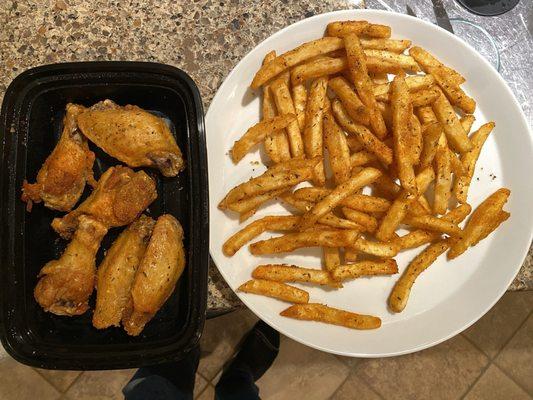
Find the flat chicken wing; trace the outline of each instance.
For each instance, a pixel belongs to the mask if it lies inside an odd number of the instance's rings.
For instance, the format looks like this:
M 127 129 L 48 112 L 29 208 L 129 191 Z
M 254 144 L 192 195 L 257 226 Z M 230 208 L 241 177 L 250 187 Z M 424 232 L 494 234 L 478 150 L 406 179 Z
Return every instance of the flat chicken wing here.
M 78 216 L 83 215 L 89 215 L 103 223 L 107 228 L 127 225 L 137 218 L 157 197 L 157 193 L 154 180 L 143 171 L 135 172 L 128 167 L 116 166 L 108 169 L 100 178 L 94 191 L 79 207 L 61 218 L 55 218 L 52 222 L 52 228 L 64 238 L 69 239 L 77 226 Z
M 181 151 L 166 123 L 160 118 L 134 105 L 119 106 L 110 100 L 105 100 L 94 105 L 87 111 L 79 115 L 77 121 L 81 130 L 86 137 L 110 155 L 132 167 L 148 166 L 158 168 L 164 176 L 176 176 L 184 167 L 184 162 Z
M 143 330 L 145 325 L 149 322 L 170 296 L 174 290 L 175 286 L 185 267 L 185 254 L 183 244 L 183 230 L 180 224 L 173 216 L 166 214 L 158 218 L 144 256 L 136 274 L 131 292 L 131 299 L 122 321 L 124 328 L 129 335 L 136 336 Z
M 82 195 L 86 182 L 94 186 L 95 182 L 92 173 L 92 168 L 95 157 L 94 153 L 89 150 L 86 138 L 81 133 L 78 129 L 76 118 L 86 108 L 73 104 L 67 104 L 65 117 L 63 121 L 64 127 L 59 141 L 52 152 L 45 161 L 38 173 L 36 183 L 31 184 L 24 180 L 21 199 L 27 203 L 28 211 L 31 211 L 32 203 L 38 203 L 44 201 L 45 207 L 61 211 L 70 211 Z
M 155 221 L 146 215 L 142 215 L 139 219 L 135 221 L 125 230 L 119 236 L 108 251 L 97 272 L 97 293 L 96 306 L 92 320 L 94 328 L 103 329 L 112 326 L 119 326 L 123 312 L 128 302 L 136 271 L 145 252 Z
M 88 300 L 94 288 L 95 272 L 95 257 L 102 239 L 107 232 L 107 228 L 101 223 L 87 216 L 80 216 L 79 225 L 72 239 L 59 259 L 48 262 L 41 270 L 39 274 L 40 278 L 34 290 L 34 297 L 44 310 L 57 315 L 73 316 L 85 313 L 89 307 Z

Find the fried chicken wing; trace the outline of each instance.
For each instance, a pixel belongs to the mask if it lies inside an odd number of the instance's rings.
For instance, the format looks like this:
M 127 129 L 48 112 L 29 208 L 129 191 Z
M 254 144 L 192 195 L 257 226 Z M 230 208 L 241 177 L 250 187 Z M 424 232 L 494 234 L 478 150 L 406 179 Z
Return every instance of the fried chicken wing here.
M 170 296 L 174 290 L 175 286 L 185 267 L 185 254 L 183 244 L 183 230 L 180 224 L 173 216 L 167 214 L 158 218 L 144 256 L 136 273 L 131 293 L 130 303 L 124 314 L 122 321 L 124 328 L 129 335 L 136 336 L 143 330 L 145 325 L 149 322 Z
M 130 298 L 130 293 L 138 266 L 144 254 L 155 223 L 153 219 L 143 214 L 139 219 L 133 222 L 115 241 L 107 253 L 97 272 L 97 293 L 96 306 L 92 321 L 95 328 L 102 329 L 112 326 L 119 326 L 123 312 Z
M 45 161 L 38 173 L 36 183 L 31 184 L 24 180 L 21 199 L 27 203 L 28 211 L 31 211 L 32 203 L 38 203 L 44 201 L 45 207 L 61 211 L 70 211 L 82 195 L 86 182 L 94 186 L 95 182 L 92 173 L 92 168 L 95 157 L 94 153 L 89 150 L 86 138 L 81 133 L 78 129 L 76 118 L 86 108 L 73 104 L 66 104 L 66 114 L 63 121 L 64 127 L 59 141 L 52 152 Z
M 107 232 L 107 228 L 101 223 L 87 216 L 80 216 L 79 225 L 72 239 L 59 259 L 48 262 L 41 270 L 39 274 L 40 279 L 37 284 L 34 291 L 34 297 L 44 310 L 57 315 L 73 316 L 83 314 L 89 308 L 88 300 L 94 288 L 95 272 L 95 257 L 102 239 Z
M 137 218 L 157 197 L 155 181 L 143 171 L 135 172 L 128 167 L 117 166 L 110 168 L 101 176 L 93 193 L 76 209 L 61 218 L 55 218 L 52 222 L 52 228 L 64 238 L 68 239 L 77 227 L 77 223 L 79 215 L 89 215 L 103 223 L 107 228 L 127 225 Z
M 134 105 L 119 106 L 110 100 L 105 100 L 96 104 L 77 118 L 80 129 L 86 137 L 110 155 L 132 167 L 148 166 L 158 168 L 164 176 L 176 176 L 184 167 L 184 162 L 181 151 L 176 143 L 175 139 L 165 122 L 160 118 Z

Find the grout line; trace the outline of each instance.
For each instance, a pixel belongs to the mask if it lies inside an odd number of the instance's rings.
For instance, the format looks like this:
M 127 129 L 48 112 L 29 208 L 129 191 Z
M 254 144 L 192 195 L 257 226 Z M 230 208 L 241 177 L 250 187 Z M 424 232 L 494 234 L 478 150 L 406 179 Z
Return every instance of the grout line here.
M 33 370 L 42 378 L 49 384 L 58 392 L 61 394 L 65 394 L 72 385 L 79 377 L 83 371 L 78 371 L 81 372 L 64 390 L 63 390 L 56 386 L 57 385 L 39 371 L 41 370 L 41 369 L 34 367 L 29 367 Z
M 508 345 L 515 336 L 517 332 L 521 329 L 526 322 L 527 322 L 531 315 L 533 315 L 533 310 L 532 310 L 521 323 L 513 333 L 510 337 L 502 346 L 494 357 L 494 359 L 496 359 L 507 345 Z
M 368 382 L 366 377 L 362 376 L 360 376 L 357 373 L 358 370 L 362 369 L 362 364 L 369 360 L 370 359 L 363 359 L 354 367 L 352 372 L 356 375 L 356 377 L 360 379 L 369 389 L 381 399 L 382 399 L 386 398 L 379 392 Z
M 468 387 L 464 393 L 459 397 L 461 400 L 464 399 L 485 373 L 492 364 L 492 360 L 491 359 L 487 357 L 489 361 L 486 366 L 482 369 L 480 373 L 476 378 Z
M 474 347 L 489 359 L 489 363 L 492 362 L 493 358 L 497 357 L 496 356 L 492 357 L 483 350 L 473 341 L 468 337 L 462 333 L 460 333 L 460 337 L 461 336 Z M 513 334 L 514 336 L 514 333 Z
M 500 367 L 495 363 L 494 364 L 495 368 L 496 368 L 503 374 L 508 378 L 526 393 L 529 395 L 530 394 L 528 389 L 525 388 L 503 369 Z
M 350 371 L 350 373 L 348 373 L 346 377 L 337 387 L 334 391 L 328 398 L 331 399 L 340 389 L 346 382 L 350 377 L 353 371 Z
M 78 371 L 81 372 L 71 383 L 65 390 L 63 393 L 64 394 L 66 394 L 69 390 L 80 378 L 85 372 L 86 371 Z

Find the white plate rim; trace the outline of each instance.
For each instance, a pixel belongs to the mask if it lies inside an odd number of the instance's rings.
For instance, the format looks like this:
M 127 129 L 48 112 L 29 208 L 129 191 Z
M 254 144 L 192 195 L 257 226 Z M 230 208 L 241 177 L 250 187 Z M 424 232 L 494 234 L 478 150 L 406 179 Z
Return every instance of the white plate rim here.
M 218 101 L 230 79 L 234 74 L 238 73 L 239 67 L 247 62 L 249 58 L 253 58 L 257 48 L 262 46 L 265 42 L 283 35 L 289 30 L 322 18 L 330 17 L 332 22 L 335 18 L 346 20 L 350 19 L 365 18 L 366 13 L 372 22 L 379 23 L 379 15 L 392 15 L 396 17 L 414 21 L 441 32 L 451 40 L 459 43 L 464 46 L 489 69 L 493 72 L 493 76 L 502 84 L 513 103 L 513 107 L 517 109 L 522 123 L 526 128 L 529 139 L 528 146 L 531 154 L 533 154 L 533 132 L 522 109 L 508 84 L 488 61 L 471 46 L 460 38 L 434 24 L 418 18 L 404 14 L 383 10 L 357 9 L 345 9 L 319 14 L 309 18 L 303 19 L 287 26 L 276 32 L 259 43 L 243 57 L 226 77 L 218 89 L 211 102 L 205 117 L 206 123 L 207 138 L 209 138 L 210 113 L 212 106 Z M 492 302 L 487 302 L 484 308 L 479 311 L 478 315 L 460 327 L 439 338 L 404 350 L 382 353 L 352 353 L 330 349 L 303 340 L 296 335 L 286 331 L 276 323 L 265 318 L 259 310 L 253 308 L 248 300 L 233 288 L 232 289 L 242 302 L 256 315 L 274 328 L 290 338 L 313 348 L 334 354 L 355 357 L 372 358 L 398 356 L 415 352 L 434 346 L 451 338 L 468 328 L 489 311 L 503 295 L 518 273 L 528 253 L 529 246 L 525 246 L 519 258 L 523 261 L 515 266 L 514 273 L 509 275 L 508 281 L 501 285 L 501 290 L 494 294 Z M 229 286 L 224 269 L 218 267 L 216 252 L 212 248 L 214 242 L 210 239 L 210 254 L 217 268 Z M 531 243 L 533 239 L 533 224 L 529 230 L 527 242 Z M 217 199 L 210 198 L 210 204 L 218 203 Z M 210 235 L 216 235 L 215 229 L 210 229 Z M 209 214 L 211 220 L 213 212 Z M 533 166 L 533 162 L 529 163 Z

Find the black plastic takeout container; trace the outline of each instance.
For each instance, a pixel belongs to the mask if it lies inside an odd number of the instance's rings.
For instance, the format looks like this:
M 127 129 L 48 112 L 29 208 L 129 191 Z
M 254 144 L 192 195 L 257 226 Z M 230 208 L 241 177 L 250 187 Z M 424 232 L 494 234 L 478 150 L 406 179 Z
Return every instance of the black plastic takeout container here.
M 1 150 L 0 155 L 0 340 L 9 354 L 24 364 L 51 369 L 104 369 L 140 367 L 177 359 L 198 342 L 205 318 L 208 258 L 208 180 L 203 111 L 198 89 L 189 76 L 179 69 L 162 64 L 127 62 L 85 62 L 48 65 L 28 70 L 17 77 L 8 88 L 2 105 L 0 125 Z M 63 317 L 44 312 L 32 297 L 39 270 L 46 262 L 59 257 L 67 242 L 60 239 L 50 226 L 51 219 L 61 214 L 36 203 L 31 213 L 27 213 L 19 195 L 23 179 L 34 181 L 42 164 L 54 147 L 61 132 L 65 106 L 69 101 L 89 106 L 103 99 L 110 99 L 121 105 L 134 104 L 163 117 L 170 125 L 187 162 L 186 169 L 175 178 L 165 178 L 154 170 L 144 169 L 157 180 L 158 198 L 149 208 L 148 214 L 155 217 L 167 212 L 173 215 L 182 223 L 185 234 L 185 246 L 188 252 L 186 268 L 172 296 L 137 338 L 129 337 L 120 327 L 97 331 L 91 324 L 92 310 L 79 317 Z M 121 163 L 91 145 L 97 157 L 94 168 L 96 179 L 109 167 Z M 97 265 L 122 229 L 114 228 L 105 237 L 97 257 Z M 90 192 L 87 188 L 83 198 Z

